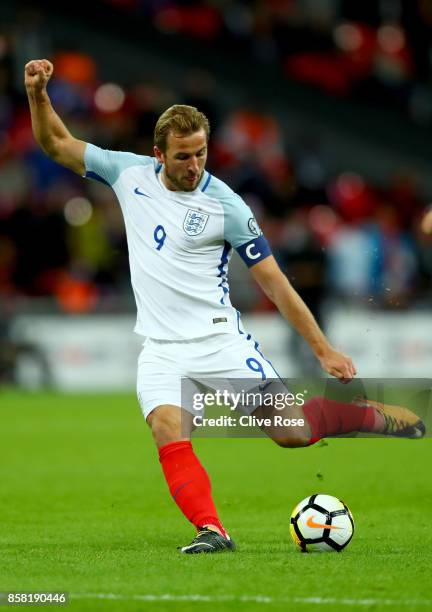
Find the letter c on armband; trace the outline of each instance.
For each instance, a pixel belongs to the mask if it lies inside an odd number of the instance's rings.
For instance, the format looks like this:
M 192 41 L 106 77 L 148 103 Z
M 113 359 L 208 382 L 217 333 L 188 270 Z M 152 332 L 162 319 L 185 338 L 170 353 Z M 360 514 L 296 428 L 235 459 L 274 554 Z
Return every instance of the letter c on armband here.
M 271 250 L 268 243 L 263 235 L 262 235 L 236 248 L 240 256 L 249 268 L 250 267 L 261 261 L 270 255 L 271 255 Z
M 246 254 L 249 259 L 254 260 L 260 257 L 261 257 L 261 254 L 258 250 L 258 252 L 254 254 L 252 253 L 252 249 L 256 248 L 256 244 L 254 243 L 250 244 L 249 244 L 246 249 Z

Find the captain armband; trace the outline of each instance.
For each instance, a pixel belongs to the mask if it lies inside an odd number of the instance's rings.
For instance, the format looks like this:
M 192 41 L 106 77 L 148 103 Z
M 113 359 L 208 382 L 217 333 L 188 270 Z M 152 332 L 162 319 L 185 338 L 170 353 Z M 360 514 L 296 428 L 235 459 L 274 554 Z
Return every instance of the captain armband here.
M 271 255 L 271 249 L 265 237 L 262 235 L 257 237 L 242 245 L 236 249 L 239 254 L 249 268 Z

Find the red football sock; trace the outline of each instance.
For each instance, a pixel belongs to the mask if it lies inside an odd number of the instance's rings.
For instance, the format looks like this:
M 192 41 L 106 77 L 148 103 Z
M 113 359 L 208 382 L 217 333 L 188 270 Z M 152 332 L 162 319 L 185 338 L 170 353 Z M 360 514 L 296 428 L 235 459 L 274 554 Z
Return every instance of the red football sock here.
M 193 451 L 191 441 L 180 441 L 164 445 L 159 450 L 159 457 L 170 492 L 175 502 L 188 520 L 198 528 L 208 525 L 215 525 L 226 538 L 227 534 L 221 523 L 212 497 L 210 480 L 206 471 Z
M 321 397 L 315 397 L 308 401 L 303 407 L 304 414 L 311 428 L 311 436 L 310 445 L 325 437 L 358 431 L 369 432 L 378 432 L 382 426 L 382 417 L 373 406 L 363 407 L 355 404 L 338 402 Z

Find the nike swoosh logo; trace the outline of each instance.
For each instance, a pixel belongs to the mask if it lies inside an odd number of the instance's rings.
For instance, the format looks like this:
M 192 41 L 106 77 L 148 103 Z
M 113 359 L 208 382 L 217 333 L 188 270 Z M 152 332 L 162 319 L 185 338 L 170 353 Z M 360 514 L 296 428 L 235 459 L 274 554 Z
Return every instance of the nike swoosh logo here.
M 150 198 L 150 196 L 145 193 L 140 191 L 138 186 L 134 189 L 134 193 L 138 195 L 144 196 L 148 198 Z
M 194 481 L 191 480 L 184 483 L 177 488 L 172 497 L 173 497 L 174 500 L 176 500 L 176 498 L 179 493 L 182 489 Z
M 311 528 L 324 529 L 342 529 L 344 528 L 340 527 L 333 525 L 329 525 L 318 523 L 317 524 L 314 520 L 315 516 L 311 516 L 307 521 L 306 525 Z

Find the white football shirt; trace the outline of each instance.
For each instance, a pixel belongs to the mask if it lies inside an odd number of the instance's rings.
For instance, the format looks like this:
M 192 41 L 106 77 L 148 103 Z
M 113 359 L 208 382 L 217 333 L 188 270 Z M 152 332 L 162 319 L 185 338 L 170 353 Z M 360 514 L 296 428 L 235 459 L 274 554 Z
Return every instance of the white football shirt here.
M 112 187 L 121 205 L 126 229 L 132 285 L 137 307 L 137 321 L 135 330 L 138 334 L 156 339 L 177 340 L 202 337 L 217 333 L 239 333 L 239 314 L 230 303 L 227 268 L 234 247 L 249 267 L 270 255 L 269 247 L 246 203 L 224 183 L 206 171 L 196 189 L 191 192 L 171 191 L 166 188 L 160 176 L 162 167 L 155 158 L 124 152 L 108 151 L 87 143 L 85 154 L 86 177 L 98 180 Z

